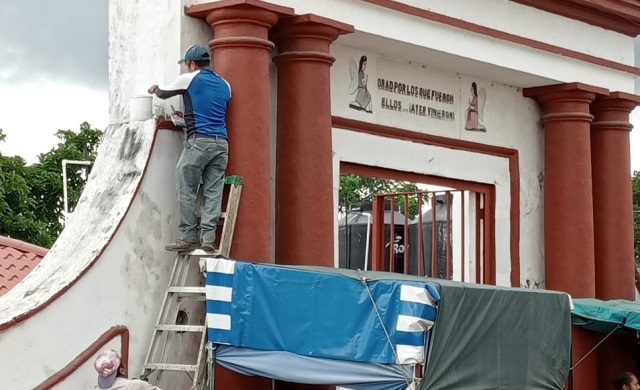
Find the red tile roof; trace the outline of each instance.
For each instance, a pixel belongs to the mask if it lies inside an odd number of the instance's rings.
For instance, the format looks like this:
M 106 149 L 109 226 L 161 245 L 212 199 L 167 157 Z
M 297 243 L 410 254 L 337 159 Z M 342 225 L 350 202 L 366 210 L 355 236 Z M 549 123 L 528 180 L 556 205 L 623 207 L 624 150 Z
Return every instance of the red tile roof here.
M 18 240 L 0 236 L 0 295 L 4 294 L 21 280 L 38 264 L 48 251 L 47 249 Z

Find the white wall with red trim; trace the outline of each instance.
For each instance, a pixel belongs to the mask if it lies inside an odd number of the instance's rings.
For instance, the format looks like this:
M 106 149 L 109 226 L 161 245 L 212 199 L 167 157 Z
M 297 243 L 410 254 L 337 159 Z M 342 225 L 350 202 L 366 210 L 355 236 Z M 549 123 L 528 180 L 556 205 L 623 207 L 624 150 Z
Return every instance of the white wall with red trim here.
M 402 59 L 521 87 L 529 87 L 561 82 L 580 82 L 620 91 L 632 93 L 635 75 L 619 70 L 534 48 L 529 45 L 496 38 L 433 21 L 358 0 L 327 0 L 319 1 L 297 0 L 269 0 L 270 3 L 294 8 L 297 14 L 311 13 L 353 25 L 357 33 L 340 37 L 339 43 L 375 51 L 383 50 L 390 58 Z M 409 5 L 511 34 L 625 65 L 633 65 L 633 38 L 584 23 L 505 0 L 465 0 L 459 1 L 423 0 L 404 0 L 395 2 Z M 209 0 L 192 0 L 189 4 L 207 3 Z
M 536 102 L 523 97 L 519 88 L 477 78 L 432 68 L 427 65 L 411 63 L 357 48 L 334 45 L 331 53 L 337 58 L 332 68 L 332 112 L 334 116 L 430 135 L 517 150 L 520 168 L 520 285 L 544 286 L 543 234 L 543 132 L 539 121 L 540 112 Z M 499 285 L 510 286 L 510 206 L 511 202 L 509 165 L 507 158 L 475 152 L 465 152 L 445 147 L 437 147 L 404 140 L 392 139 L 349 131 L 334 129 L 334 177 L 337 181 L 336 164 L 342 161 L 494 185 L 496 190 L 496 280 Z M 478 91 L 483 90 L 486 98 L 481 108 L 483 131 L 466 130 L 466 116 L 471 98 L 471 82 L 476 82 Z M 358 70 L 360 59 L 363 55 L 367 57 L 367 66 L 364 72 L 368 79 L 367 90 L 371 98 L 370 111 L 354 109 L 358 99 Z M 445 111 L 451 116 L 442 120 L 416 114 L 426 109 Z M 418 95 L 399 91 L 419 90 Z M 439 100 L 431 98 L 433 93 L 441 94 Z M 394 83 L 393 90 L 388 90 L 389 82 Z M 339 182 L 335 182 L 336 198 Z M 396 83 L 405 85 L 396 89 Z M 419 112 L 416 106 L 424 107 Z

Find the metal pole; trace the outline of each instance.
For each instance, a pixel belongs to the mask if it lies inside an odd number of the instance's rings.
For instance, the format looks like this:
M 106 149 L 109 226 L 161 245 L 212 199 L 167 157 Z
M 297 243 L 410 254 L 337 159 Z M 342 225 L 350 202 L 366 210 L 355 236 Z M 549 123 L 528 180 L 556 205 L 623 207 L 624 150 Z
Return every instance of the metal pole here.
M 67 165 L 77 165 L 88 166 L 92 165 L 92 161 L 87 161 L 73 160 L 63 159 L 62 162 L 63 186 L 63 192 L 64 214 L 65 219 L 69 213 L 68 208 L 68 194 L 67 173 Z
M 366 240 L 365 255 L 364 270 L 367 271 L 368 269 L 368 265 L 369 249 L 371 232 L 372 216 L 370 213 L 361 213 L 367 217 L 367 231 Z

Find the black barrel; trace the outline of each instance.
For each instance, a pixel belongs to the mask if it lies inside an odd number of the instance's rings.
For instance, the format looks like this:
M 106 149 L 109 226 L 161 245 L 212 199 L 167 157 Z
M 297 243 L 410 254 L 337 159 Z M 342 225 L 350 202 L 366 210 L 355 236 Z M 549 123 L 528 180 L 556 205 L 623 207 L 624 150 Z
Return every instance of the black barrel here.
M 372 201 L 367 201 L 354 204 L 349 207 L 345 217 L 341 218 L 338 223 L 339 231 L 339 264 L 340 268 L 357 269 L 364 269 L 367 250 L 367 228 L 369 224 L 369 235 L 374 231 L 367 214 L 372 216 Z M 384 257 L 385 271 L 389 271 L 389 245 L 393 246 L 395 272 L 403 273 L 405 243 L 404 242 L 404 226 L 405 216 L 399 212 L 391 210 L 391 202 L 387 201 L 385 205 L 384 216 Z M 368 251 L 368 270 L 372 268 L 371 261 L 372 239 L 370 235 Z M 391 245 L 390 228 L 392 212 L 394 216 L 394 236 Z
M 433 208 L 422 214 L 422 240 L 424 275 L 445 279 L 447 266 L 447 213 L 448 209 L 447 200 L 453 201 L 453 194 L 443 194 L 435 196 L 436 206 L 435 204 L 436 220 L 435 224 L 436 244 L 436 275 L 431 275 L 432 254 Z M 409 231 L 409 262 L 410 266 L 409 273 L 414 275 L 418 275 L 419 237 L 419 219 L 417 218 L 410 222 Z

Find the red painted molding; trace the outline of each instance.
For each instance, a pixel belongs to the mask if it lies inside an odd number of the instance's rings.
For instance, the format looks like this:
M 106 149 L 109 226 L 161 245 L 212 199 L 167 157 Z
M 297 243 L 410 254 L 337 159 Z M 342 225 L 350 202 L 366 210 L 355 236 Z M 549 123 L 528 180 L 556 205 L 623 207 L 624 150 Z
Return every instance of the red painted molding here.
M 170 120 L 169 120 L 162 118 L 158 118 L 156 121 L 156 129 L 168 130 L 173 131 L 179 132 L 183 132 L 182 128 L 177 126 Z
M 472 32 L 539 50 L 571 58 L 607 68 L 629 73 L 636 75 L 640 75 L 640 68 L 605 59 L 580 52 L 564 48 L 528 38 L 494 29 L 462 20 L 447 16 L 392 0 L 362 0 L 362 1 L 402 13 Z M 548 3 L 555 3 L 551 0 L 539 0 Z
M 352 25 L 344 23 L 338 21 L 313 14 L 305 14 L 301 15 L 282 19 L 278 24 L 277 28 L 282 28 L 291 27 L 295 25 L 303 25 L 314 24 L 314 25 L 330 27 L 336 30 L 340 35 L 345 34 L 353 33 L 355 30 Z
M 517 150 L 513 149 L 432 135 L 421 133 L 375 124 L 335 116 L 331 118 L 333 127 L 381 136 L 453 149 L 462 150 L 502 157 L 508 159 L 509 163 L 511 205 L 510 206 L 510 244 L 511 266 L 511 287 L 520 287 L 520 281 L 520 186 L 519 155 Z M 436 184 L 431 176 L 432 183 Z
M 33 390 L 48 390 L 52 388 L 63 381 L 85 363 L 93 356 L 97 353 L 109 342 L 120 335 L 121 341 L 120 353 L 123 365 L 128 368 L 129 346 L 130 333 L 126 326 L 114 326 L 101 335 L 101 336 L 66 366 L 62 369 L 34 388 Z
M 533 98 L 546 97 L 544 96 L 560 93 L 567 93 L 574 94 L 577 98 L 585 95 L 593 94 L 597 96 L 609 96 L 610 92 L 608 89 L 599 87 L 577 82 L 572 82 L 570 83 L 562 83 L 537 87 L 525 88 L 521 91 L 524 97 Z M 593 101 L 593 97 L 589 97 L 589 101 Z
M 82 270 L 76 278 L 53 295 L 45 302 L 39 306 L 31 310 L 17 316 L 6 322 L 0 324 L 0 333 L 1 333 L 23 321 L 33 316 L 41 311 L 61 296 L 68 290 L 90 270 L 102 255 L 119 230 L 119 229 L 140 189 L 144 180 L 155 146 L 158 132 L 157 128 L 152 141 L 152 145 L 146 160 L 141 179 L 123 215 L 110 238 L 109 239 L 91 262 L 84 270 Z
M 272 12 L 279 15 L 286 16 L 291 16 L 295 15 L 294 9 L 289 7 L 281 6 L 258 0 L 223 0 L 221 1 L 214 1 L 207 3 L 199 4 L 186 7 L 184 11 L 186 15 L 201 19 L 206 19 L 209 14 L 213 11 L 231 7 L 240 7 L 245 6 Z
M 624 34 L 635 38 L 640 32 L 640 4 L 636 1 L 621 0 L 623 1 L 599 0 L 511 0 L 515 2 L 586 23 L 609 30 Z

